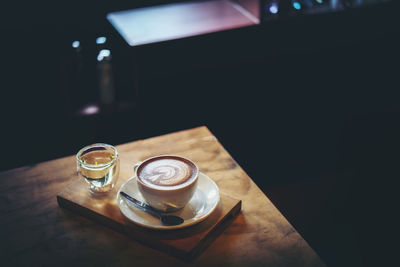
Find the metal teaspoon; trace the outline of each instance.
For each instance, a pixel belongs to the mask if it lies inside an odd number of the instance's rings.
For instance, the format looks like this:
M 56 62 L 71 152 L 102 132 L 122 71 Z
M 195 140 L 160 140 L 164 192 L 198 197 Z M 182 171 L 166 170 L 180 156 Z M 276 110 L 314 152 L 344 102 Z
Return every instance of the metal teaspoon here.
M 146 212 L 151 215 L 157 218 L 161 221 L 163 225 L 170 226 L 178 225 L 183 223 L 184 221 L 185 220 L 180 217 L 175 215 L 165 215 L 161 213 L 160 212 L 149 205 L 145 203 L 134 198 L 126 193 L 121 191 L 120 194 L 128 200 L 127 203 Z

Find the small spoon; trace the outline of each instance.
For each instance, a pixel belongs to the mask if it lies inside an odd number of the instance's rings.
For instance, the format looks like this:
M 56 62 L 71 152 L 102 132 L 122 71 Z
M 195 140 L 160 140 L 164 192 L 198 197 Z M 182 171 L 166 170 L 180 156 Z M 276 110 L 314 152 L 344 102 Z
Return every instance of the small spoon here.
M 140 209 L 157 218 L 161 221 L 163 225 L 170 226 L 178 225 L 183 223 L 185 221 L 181 217 L 173 215 L 165 215 L 160 213 L 160 212 L 149 205 L 145 203 L 134 198 L 126 193 L 121 191 L 120 194 L 128 200 L 127 204 L 133 204 L 133 206 Z

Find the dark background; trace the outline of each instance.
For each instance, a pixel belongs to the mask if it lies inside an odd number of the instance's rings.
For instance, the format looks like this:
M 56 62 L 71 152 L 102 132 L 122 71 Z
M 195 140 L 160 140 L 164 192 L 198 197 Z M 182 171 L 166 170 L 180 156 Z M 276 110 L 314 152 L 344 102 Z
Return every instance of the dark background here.
M 163 3 L 163 1 L 102 1 L 95 4 L 76 1 L 10 1 L 1 7 L 0 44 L 1 54 L 1 135 L 2 139 L 1 170 L 8 169 L 74 154 L 83 146 L 95 142 L 118 144 L 202 125 L 206 125 L 252 178 L 329 266 L 384 266 L 390 263 L 396 252 L 393 216 L 398 210 L 394 182 L 398 176 L 400 126 L 399 79 L 399 5 L 396 1 L 331 13 L 299 16 L 270 21 L 260 26 L 174 41 L 132 49 L 125 45 L 104 18 L 109 11 Z M 94 39 L 101 35 L 108 36 L 111 48 L 119 106 L 92 116 L 77 116 L 78 106 L 68 85 L 71 47 L 72 40 L 79 39 L 85 45 L 86 79 L 82 97 L 96 102 L 95 55 Z

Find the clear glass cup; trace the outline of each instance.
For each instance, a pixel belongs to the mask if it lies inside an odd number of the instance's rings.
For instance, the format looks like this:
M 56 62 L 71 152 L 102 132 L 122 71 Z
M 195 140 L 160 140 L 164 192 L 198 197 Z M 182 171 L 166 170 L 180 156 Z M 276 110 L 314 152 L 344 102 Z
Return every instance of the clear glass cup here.
M 89 185 L 90 191 L 94 193 L 103 193 L 108 192 L 114 188 L 119 176 L 119 158 L 117 149 L 110 145 L 102 143 L 96 143 L 83 148 L 76 154 L 78 175 L 84 178 Z

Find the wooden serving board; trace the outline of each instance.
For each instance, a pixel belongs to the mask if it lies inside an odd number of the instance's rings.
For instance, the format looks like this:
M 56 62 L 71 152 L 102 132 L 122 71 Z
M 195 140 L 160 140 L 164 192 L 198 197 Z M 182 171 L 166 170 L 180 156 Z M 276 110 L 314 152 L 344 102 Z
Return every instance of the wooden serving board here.
M 121 213 L 116 200 L 117 189 L 127 180 L 122 177 L 120 177 L 114 190 L 107 195 L 102 197 L 94 197 L 88 190 L 87 184 L 83 180 L 78 180 L 69 185 L 67 188 L 57 195 L 57 199 L 59 206 L 69 209 L 80 214 L 103 224 L 149 246 L 180 258 L 189 260 L 194 258 L 202 252 L 229 224 L 239 213 L 241 209 L 241 201 L 230 197 L 220 193 L 220 201 L 218 205 L 211 215 L 203 221 L 195 225 L 185 228 L 174 230 L 154 230 L 142 227 L 127 220 Z

